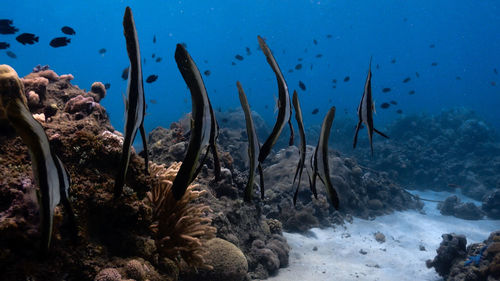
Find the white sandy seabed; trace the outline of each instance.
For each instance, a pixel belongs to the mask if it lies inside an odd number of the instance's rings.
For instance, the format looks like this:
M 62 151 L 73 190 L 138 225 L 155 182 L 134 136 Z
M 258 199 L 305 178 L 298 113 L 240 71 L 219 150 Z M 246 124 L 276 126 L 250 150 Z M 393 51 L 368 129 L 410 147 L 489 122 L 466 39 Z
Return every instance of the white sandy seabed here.
M 278 275 L 267 279 L 273 281 L 313 280 L 368 280 L 372 281 L 433 280 L 442 280 L 433 269 L 428 269 L 425 264 L 426 260 L 434 258 L 444 233 L 451 233 L 464 234 L 467 239 L 467 245 L 485 240 L 492 231 L 500 230 L 500 221 L 488 220 L 470 221 L 448 216 L 442 216 L 437 209 L 437 203 L 425 202 L 424 213 L 413 211 L 396 212 L 389 215 L 378 217 L 374 220 L 366 220 L 355 218 L 352 224 L 346 223 L 345 227 L 341 227 L 322 229 L 315 228 L 311 230 L 312 235 L 305 236 L 300 234 L 283 233 L 291 247 L 289 263 L 289 267 L 280 269 Z M 441 192 L 413 192 L 423 198 L 437 200 L 444 200 L 451 193 Z M 386 242 L 380 243 L 375 240 L 374 235 L 378 231 L 386 236 Z M 420 246 L 425 246 L 425 251 L 420 251 Z M 473 201 L 461 197 L 463 201 Z M 481 202 L 475 202 L 478 206 Z M 367 254 L 360 253 L 361 250 Z

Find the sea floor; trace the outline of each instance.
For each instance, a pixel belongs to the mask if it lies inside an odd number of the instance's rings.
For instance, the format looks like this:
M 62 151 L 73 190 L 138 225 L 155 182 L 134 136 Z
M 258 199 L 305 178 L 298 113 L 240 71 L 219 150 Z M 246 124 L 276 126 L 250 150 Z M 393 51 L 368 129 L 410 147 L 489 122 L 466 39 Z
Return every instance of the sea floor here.
M 284 233 L 291 248 L 289 266 L 280 270 L 278 275 L 267 279 L 272 281 L 311 280 L 382 280 L 386 281 L 397 280 L 442 280 L 433 269 L 428 269 L 425 264 L 427 259 L 433 259 L 441 241 L 441 234 L 452 232 L 465 235 L 468 244 L 484 241 L 492 231 L 500 230 L 500 221 L 490 220 L 470 221 L 448 216 L 442 216 L 437 209 L 437 203 L 426 202 L 422 212 L 412 211 L 396 212 L 390 215 L 378 217 L 374 220 L 365 220 L 355 218 L 352 224 L 347 223 L 344 227 L 321 229 L 315 228 L 310 230 L 310 235 L 305 236 L 300 234 Z M 412 192 L 426 199 L 443 200 L 451 194 L 446 192 Z M 378 231 L 385 235 L 386 242 L 380 243 L 376 241 L 374 235 Z M 460 198 L 464 201 L 475 201 L 465 198 Z M 424 246 L 426 250 L 420 250 L 420 246 Z

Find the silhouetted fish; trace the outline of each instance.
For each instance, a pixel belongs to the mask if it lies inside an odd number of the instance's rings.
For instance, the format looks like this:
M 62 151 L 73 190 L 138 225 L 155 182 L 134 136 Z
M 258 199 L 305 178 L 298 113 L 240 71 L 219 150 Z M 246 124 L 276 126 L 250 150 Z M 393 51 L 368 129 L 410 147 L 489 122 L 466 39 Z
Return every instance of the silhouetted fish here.
M 396 101 L 392 100 L 389 102 L 394 105 L 397 105 L 398 103 Z
M 149 75 L 146 80 L 147 83 L 151 83 L 155 82 L 158 78 L 158 75 L 152 74 L 153 75 Z
M 395 58 L 391 60 L 391 63 L 394 64 L 396 63 L 396 59 Z
M 356 146 L 357 140 L 359 130 L 363 122 L 366 125 L 372 154 L 373 156 L 373 147 L 372 140 L 373 132 L 375 132 L 386 138 L 389 137 L 374 128 L 373 120 L 373 116 L 374 106 L 372 98 L 371 81 L 371 58 L 370 63 L 369 69 L 364 88 L 364 92 L 362 98 L 358 107 L 358 116 L 359 120 L 356 129 L 353 144 L 353 148 L 357 147 Z
M 429 48 L 435 48 L 435 44 L 431 44 L 430 43 Z
M 311 112 L 312 115 L 316 115 L 319 111 L 319 110 L 320 109 L 316 108 L 312 110 L 314 111 Z
M 156 35 L 154 35 L 153 38 L 153 42 L 155 45 L 156 41 Z
M 249 47 L 246 47 L 246 52 L 248 56 L 251 55 L 251 51 Z
M 410 81 L 411 79 L 412 78 L 408 77 L 404 79 L 403 82 L 404 83 L 406 83 Z
M 335 89 L 336 89 L 336 85 L 333 85 L 332 88 Z
M 121 77 L 123 80 L 127 80 L 128 79 L 129 67 L 125 67 L 127 68 L 123 69 Z
M 16 40 L 20 43 L 24 45 L 28 44 L 31 45 L 35 43 L 36 42 L 38 42 L 39 38 L 38 36 L 35 36 L 35 34 L 27 33 L 23 33 L 16 37 Z
M 343 81 L 346 82 L 348 82 L 350 79 L 350 77 L 348 76 L 346 76 Z
M 155 59 L 156 60 L 154 61 L 158 63 L 162 61 L 162 57 L 158 57 Z
M 104 85 L 106 90 L 108 90 L 110 88 L 111 84 L 109 83 L 105 83 Z
M 15 34 L 19 29 L 13 26 L 13 21 L 8 19 L 1 19 L 0 22 L 0 34 Z
M 382 109 L 386 109 L 390 107 L 390 104 L 386 102 L 382 103 L 380 106 Z
M 306 90 L 306 85 L 301 81 L 300 80 L 298 84 L 300 88 L 301 89 L 304 91 Z
M 418 79 L 420 76 L 418 72 L 415 73 L 415 74 Z
M 298 58 L 299 63 L 300 62 L 303 61 L 303 58 Z
M 98 52 L 100 53 L 98 54 L 105 54 L 107 50 L 105 48 L 101 48 Z
M 121 194 L 125 183 L 126 176 L 130 159 L 131 146 L 133 143 L 138 129 L 141 134 L 144 152 L 145 168 L 145 173 L 148 174 L 148 153 L 146 137 L 144 126 L 144 119 L 146 107 L 143 83 L 142 69 L 139 42 L 134 20 L 131 9 L 127 6 L 125 10 L 123 21 L 124 34 L 126 42 L 127 51 L 130 63 L 128 78 L 126 98 L 126 113 L 123 144 L 118 173 L 116 177 L 114 188 L 114 198 L 118 198 Z
M 333 84 L 334 83 L 337 83 L 337 80 L 336 79 L 332 79 Z
M 319 44 L 318 43 L 316 39 L 313 39 L 314 46 L 315 45 Z
M 339 200 L 338 195 L 336 191 L 333 187 L 330 177 L 329 165 L 328 160 L 328 145 L 331 127 L 334 120 L 335 114 L 335 107 L 331 107 L 325 116 L 321 127 L 320 136 L 318 142 L 311 160 L 312 174 L 309 180 L 311 186 L 311 190 L 316 194 L 316 178 L 318 177 L 324 185 L 326 190 L 327 196 L 333 206 L 337 211 L 339 208 Z
M 61 28 L 61 30 L 64 34 L 71 35 L 75 35 L 76 33 L 73 28 L 72 28 L 68 26 L 65 26 Z
M 232 63 L 231 61 L 231 65 L 234 66 L 237 64 L 233 61 Z
M 498 72 L 496 68 L 495 69 L 494 67 L 493 72 L 498 75 Z
M 234 56 L 236 57 L 235 58 L 240 61 L 241 61 L 245 58 L 244 57 L 238 54 Z
M 390 92 L 391 90 L 391 88 L 383 88 L 382 91 L 384 93 Z
M 151 99 L 149 100 L 151 104 L 157 104 L 157 101 L 155 99 Z
M 204 70 L 204 74 L 207 76 L 208 76 L 212 73 L 211 72 L 210 70 L 206 70 L 205 72 Z
M 2 49 L 6 49 L 10 47 L 10 44 L 6 42 L 0 42 L 0 50 Z
M 404 112 L 400 109 L 399 108 L 396 112 L 398 113 L 396 114 L 401 114 Z
M 462 78 L 460 76 L 456 76 L 456 80 L 461 80 Z
M 302 113 L 298 97 L 297 91 L 294 91 L 292 101 L 293 101 L 293 105 L 295 109 L 295 118 L 298 126 L 300 139 L 299 150 L 299 161 L 297 164 L 293 182 L 292 183 L 292 190 L 298 175 L 298 180 L 297 187 L 295 191 L 293 201 L 295 206 L 297 200 L 299 187 L 301 182 L 301 178 L 305 164 L 306 150 L 306 140 L 304 127 Z M 317 198 L 317 194 L 314 194 L 316 198 Z
M 318 54 L 317 53 L 316 58 L 320 58 L 324 55 L 321 54 Z
M 10 50 L 6 52 L 7 56 L 11 58 L 16 59 L 17 57 L 17 55 L 11 51 Z
M 301 65 L 300 63 L 296 65 L 295 68 L 296 70 L 300 70 L 302 67 L 302 63 Z
M 293 69 L 289 69 L 288 72 L 289 73 L 293 73 L 295 71 Z
M 327 34 L 326 36 L 327 38 L 331 38 L 334 37 L 330 34 Z
M 50 43 L 50 46 L 56 48 L 66 46 L 71 42 L 71 39 L 66 37 L 58 37 L 53 39 L 52 39 Z
M 409 95 L 414 95 L 415 93 L 415 91 L 414 90 L 410 90 L 409 93 Z
M 239 81 L 237 81 L 237 85 L 239 96 L 240 102 L 244 113 L 246 124 L 246 129 L 248 140 L 248 146 L 249 168 L 249 175 L 247 183 L 244 192 L 244 200 L 247 202 L 251 202 L 252 200 L 254 180 L 255 174 L 258 168 L 259 171 L 261 182 L 263 181 L 262 169 L 260 164 L 258 161 L 258 156 L 260 148 L 260 144 L 257 135 L 251 113 L 250 107 L 247 99 L 245 94 Z
M 291 128 L 291 107 L 290 98 L 288 92 L 288 88 L 280 69 L 272 53 L 262 37 L 258 36 L 259 44 L 266 58 L 268 63 L 273 70 L 277 79 L 279 95 L 278 110 L 278 114 L 276 122 L 271 133 L 262 146 L 259 153 L 259 163 L 262 163 L 267 157 L 271 151 L 272 148 L 278 139 L 287 122 L 288 122 Z M 261 185 L 261 197 L 264 198 L 264 187 Z M 291 143 L 293 134 L 292 133 L 290 140 Z
M 156 56 L 156 54 L 154 52 L 152 55 L 152 58 L 155 58 Z
M 433 62 L 432 61 L 431 66 L 436 66 L 439 64 L 437 62 Z
M 490 84 L 493 86 L 496 86 L 496 82 L 494 81 L 493 80 Z

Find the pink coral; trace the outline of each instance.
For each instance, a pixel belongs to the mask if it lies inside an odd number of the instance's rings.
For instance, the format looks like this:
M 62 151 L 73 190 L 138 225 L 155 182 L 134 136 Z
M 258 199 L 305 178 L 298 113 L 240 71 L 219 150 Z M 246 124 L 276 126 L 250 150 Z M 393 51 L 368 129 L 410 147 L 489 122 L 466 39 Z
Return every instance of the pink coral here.
M 59 75 L 59 79 L 64 80 L 69 80 L 69 81 L 74 79 L 74 76 L 71 74 L 64 74 L 60 76 Z
M 79 95 L 69 100 L 66 105 L 64 110 L 67 112 L 72 113 L 79 113 L 77 112 L 83 113 L 87 115 L 92 112 L 92 111 L 96 104 L 93 98 L 91 97 L 85 97 L 81 95 Z
M 39 96 L 36 92 L 31 90 L 32 91 L 29 91 L 27 95 L 28 105 L 31 106 L 35 106 L 39 104 L 40 102 L 40 98 Z
M 100 82 L 94 82 L 91 86 L 91 93 L 93 93 L 96 95 L 93 95 L 96 102 L 98 102 L 105 97 L 106 93 L 106 90 L 104 84 Z

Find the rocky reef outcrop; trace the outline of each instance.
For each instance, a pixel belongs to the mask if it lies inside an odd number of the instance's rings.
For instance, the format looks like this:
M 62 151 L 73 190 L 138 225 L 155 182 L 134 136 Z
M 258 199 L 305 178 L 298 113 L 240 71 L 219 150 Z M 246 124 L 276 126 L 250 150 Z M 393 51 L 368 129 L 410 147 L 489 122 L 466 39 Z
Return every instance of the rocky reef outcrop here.
M 438 208 L 442 215 L 450 216 L 454 216 L 462 219 L 471 220 L 477 220 L 482 219 L 484 215 L 483 211 L 472 202 L 462 202 L 456 195 L 452 195 L 447 198 L 442 202 L 438 203 Z
M 450 281 L 469 280 L 467 281 L 492 280 L 500 280 L 500 231 L 495 231 L 490 234 L 488 238 L 481 243 L 475 243 L 467 246 L 467 241 L 464 235 L 448 234 L 442 234 L 443 240 L 437 250 L 437 256 L 432 260 L 427 260 L 427 266 L 435 268 L 436 272 L 446 280 Z

